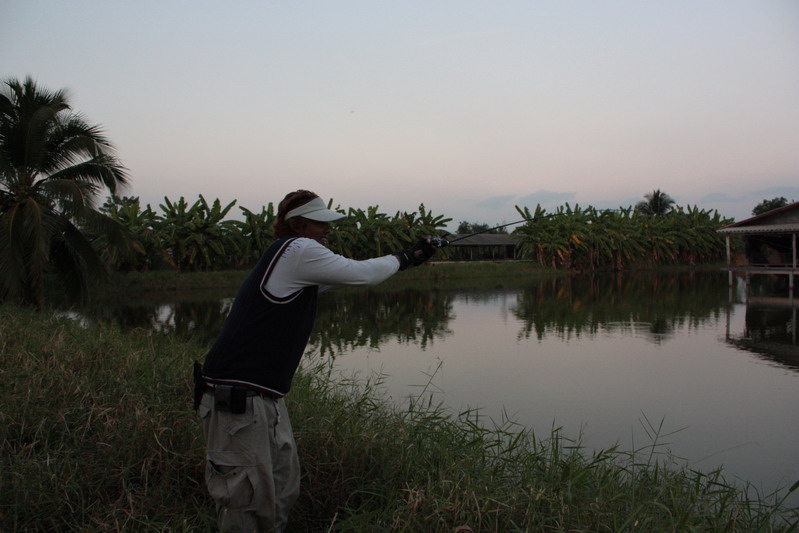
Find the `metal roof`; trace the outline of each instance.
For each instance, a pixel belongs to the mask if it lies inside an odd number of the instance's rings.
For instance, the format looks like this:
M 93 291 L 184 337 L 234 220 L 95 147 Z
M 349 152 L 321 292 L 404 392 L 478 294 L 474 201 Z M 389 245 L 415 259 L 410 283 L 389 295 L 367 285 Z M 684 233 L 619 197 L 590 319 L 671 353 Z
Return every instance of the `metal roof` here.
M 732 225 L 716 230 L 720 233 L 731 234 L 749 234 L 772 233 L 795 233 L 799 232 L 799 223 L 791 223 L 789 224 L 780 224 L 760 225 L 740 226 Z
M 738 234 L 779 233 L 794 233 L 799 231 L 799 201 L 767 212 L 729 225 L 718 230 L 719 233 Z

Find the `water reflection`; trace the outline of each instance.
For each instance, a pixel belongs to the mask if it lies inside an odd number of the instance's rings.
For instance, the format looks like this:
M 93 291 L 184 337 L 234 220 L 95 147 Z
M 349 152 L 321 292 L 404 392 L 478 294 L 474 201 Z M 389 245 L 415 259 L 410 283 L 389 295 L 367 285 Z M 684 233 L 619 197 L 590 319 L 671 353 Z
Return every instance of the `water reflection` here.
M 175 334 L 186 337 L 194 337 L 203 342 L 212 342 L 215 338 L 230 310 L 234 298 L 226 291 L 218 291 L 214 290 L 196 291 L 173 291 L 137 294 L 119 293 L 108 294 L 77 312 L 84 320 L 116 324 L 124 330 L 143 329 L 161 334 Z
M 452 296 L 412 290 L 405 290 L 388 294 L 365 290 L 326 292 L 320 302 L 316 326 L 310 340 L 310 345 L 325 354 L 334 356 L 343 351 L 359 347 L 378 349 L 381 344 L 394 337 L 399 343 L 416 343 L 423 349 L 436 338 L 442 339 L 451 334 L 448 324 L 452 317 Z
M 624 276 L 620 274 L 596 275 L 553 279 L 520 291 L 519 303 L 514 312 L 523 325 L 518 338 L 530 338 L 533 334 L 540 340 L 549 335 L 554 335 L 563 340 L 585 336 L 591 337 L 602 331 L 645 332 L 653 343 L 660 343 L 672 335 L 675 329 L 684 325 L 697 326 L 709 319 L 718 319 L 727 303 L 726 284 L 724 277 L 715 272 L 695 272 L 687 274 L 665 274 L 657 275 L 634 273 Z
M 709 321 L 718 321 L 734 303 L 747 302 L 745 328 L 739 332 L 727 330 L 725 339 L 731 344 L 795 369 L 799 369 L 796 326 L 796 299 L 785 297 L 782 276 L 772 283 L 766 278 L 747 284 L 743 294 L 727 292 L 727 277 L 718 271 L 667 274 L 633 273 L 561 277 L 536 281 L 515 289 L 449 290 L 426 290 L 356 289 L 326 292 L 320 298 L 317 326 L 311 336 L 311 347 L 329 356 L 360 347 L 376 349 L 389 340 L 418 345 L 423 351 L 430 343 L 452 335 L 453 301 L 455 297 L 467 302 L 485 302 L 499 298 L 516 300 L 508 307 L 520 326 L 516 339 L 553 337 L 562 340 L 593 337 L 611 332 L 640 336 L 656 344 L 664 342 L 684 326 L 696 328 Z M 232 305 L 234 291 L 196 291 L 135 294 L 113 294 L 79 311 L 83 318 L 116 323 L 125 329 L 142 328 L 156 332 L 193 336 L 206 343 L 213 341 Z
M 795 288 L 791 290 L 788 277 L 784 275 L 765 275 L 742 280 L 743 298 L 746 302 L 746 309 L 744 327 L 739 331 L 731 330 L 729 325 L 726 332 L 726 342 L 756 355 L 763 359 L 799 371 L 799 344 L 797 344 L 797 303 Z

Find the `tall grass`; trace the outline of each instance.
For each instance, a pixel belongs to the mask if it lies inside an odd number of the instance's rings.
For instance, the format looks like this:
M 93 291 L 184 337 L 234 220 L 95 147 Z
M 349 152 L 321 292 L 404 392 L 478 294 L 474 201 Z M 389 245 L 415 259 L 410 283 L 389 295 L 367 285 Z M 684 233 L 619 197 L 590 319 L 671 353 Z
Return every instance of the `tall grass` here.
M 453 415 L 427 395 L 411 398 L 404 408 L 389 410 L 377 394 L 381 381 L 332 381 L 321 364 L 311 365 L 312 372 L 303 372 L 292 396 L 292 414 L 299 421 L 298 446 L 304 451 L 305 489 L 301 500 L 303 531 L 372 531 L 486 531 L 497 532 L 524 531 L 640 531 L 645 532 L 720 531 L 787 531 L 797 527 L 798 509 L 783 509 L 776 495 L 756 500 L 747 498 L 743 489 L 727 482 L 720 470 L 704 473 L 679 468 L 662 452 L 658 427 L 650 424 L 651 442 L 634 452 L 611 449 L 590 452 L 555 428 L 543 440 L 507 419 L 490 426 L 473 410 Z
M 487 428 L 476 410 L 453 415 L 436 403 L 432 395 L 420 395 L 399 408 L 387 406 L 378 393 L 381 382 L 332 379 L 325 363 L 311 358 L 299 373 L 288 399 L 304 471 L 301 497 L 292 514 L 291 531 L 503 532 L 516 531 L 722 531 L 729 532 L 788 531 L 797 529 L 799 510 L 784 508 L 776 496 L 748 500 L 743 490 L 726 482 L 721 472 L 700 473 L 669 466 L 659 454 L 656 434 L 650 445 L 630 453 L 615 449 L 592 452 L 565 438 L 557 428 L 541 439 L 509 421 Z M 190 406 L 189 364 L 206 349 L 192 342 L 142 331 L 123 333 L 113 327 L 84 327 L 66 318 L 0 305 L 0 531 L 213 531 L 213 508 L 202 483 L 204 451 L 198 423 Z
M 2 306 L 0 310 L 0 448 L 2 459 L 0 477 L 0 528 L 9 531 L 104 531 L 203 530 L 209 522 L 202 480 L 202 445 L 188 399 L 187 361 L 198 355 L 196 346 L 168 337 L 155 337 L 142 333 L 124 334 L 112 327 L 84 329 L 72 321 L 50 315 L 38 315 L 24 309 Z

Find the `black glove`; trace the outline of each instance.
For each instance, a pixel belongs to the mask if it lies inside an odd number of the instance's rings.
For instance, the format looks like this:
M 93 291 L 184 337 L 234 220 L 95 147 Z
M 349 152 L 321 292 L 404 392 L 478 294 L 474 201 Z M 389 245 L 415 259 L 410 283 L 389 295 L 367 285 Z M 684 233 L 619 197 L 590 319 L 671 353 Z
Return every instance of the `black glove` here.
M 433 239 L 429 236 L 420 240 L 412 247 L 415 253 L 417 249 L 422 251 L 418 254 L 414 254 L 413 265 L 418 266 L 429 260 L 433 256 L 437 249 L 437 246 L 433 244 Z
M 430 259 L 435 252 L 437 248 L 432 242 L 431 237 L 419 239 L 411 248 L 393 253 L 398 259 L 400 263 L 400 270 L 404 270 L 411 266 L 418 266 Z

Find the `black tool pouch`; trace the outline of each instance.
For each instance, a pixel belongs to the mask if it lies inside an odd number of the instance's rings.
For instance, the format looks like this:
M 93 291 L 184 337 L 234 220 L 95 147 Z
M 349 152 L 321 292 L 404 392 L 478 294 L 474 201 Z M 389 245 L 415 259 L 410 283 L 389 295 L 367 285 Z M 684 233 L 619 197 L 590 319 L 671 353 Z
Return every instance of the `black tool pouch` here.
M 238 414 L 246 412 L 246 403 L 248 390 L 243 387 L 224 385 L 217 385 L 214 390 L 214 404 L 216 410 Z
M 202 397 L 204 392 L 204 383 L 202 377 L 202 366 L 199 362 L 195 361 L 193 367 L 193 380 L 194 384 L 193 405 L 195 411 L 197 410 L 201 402 Z

